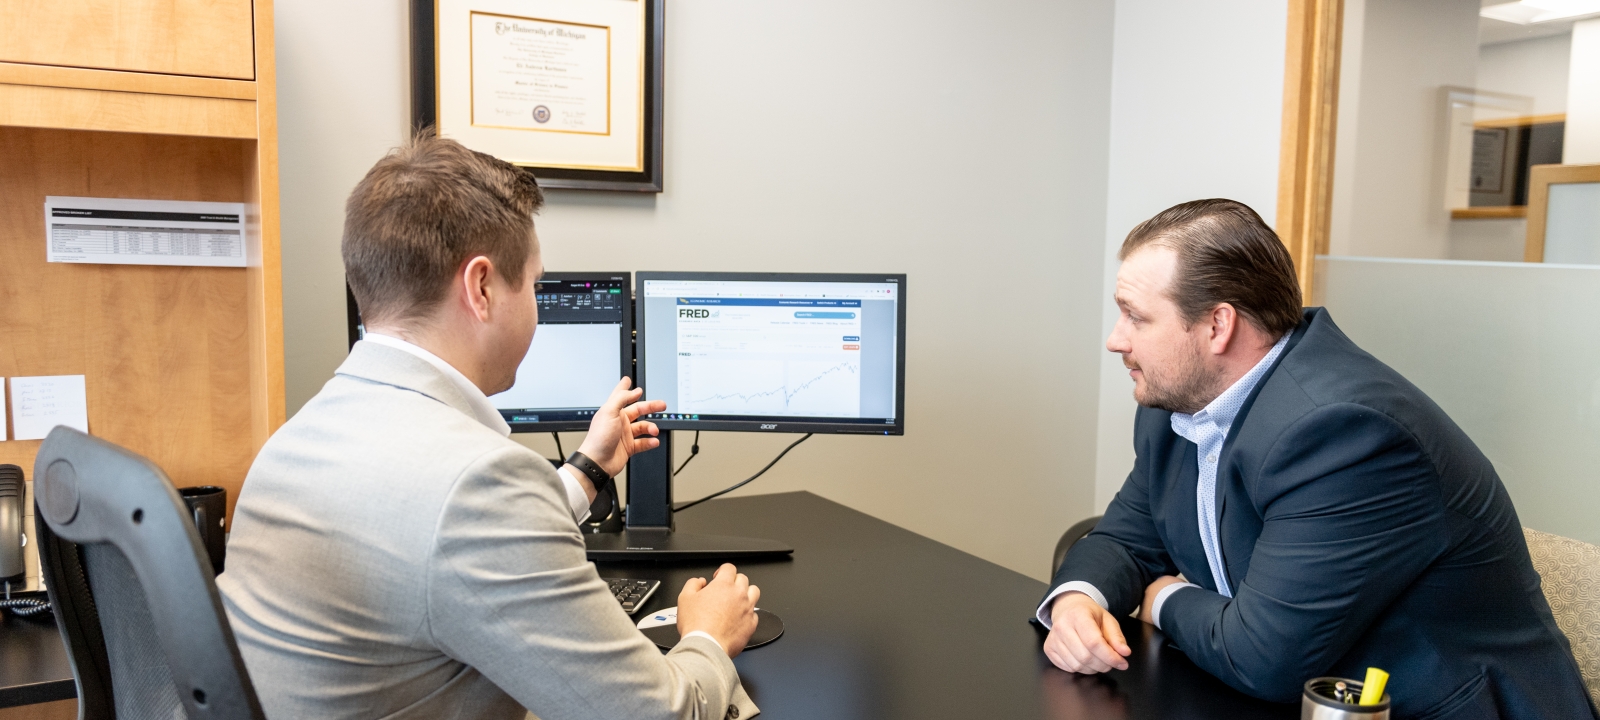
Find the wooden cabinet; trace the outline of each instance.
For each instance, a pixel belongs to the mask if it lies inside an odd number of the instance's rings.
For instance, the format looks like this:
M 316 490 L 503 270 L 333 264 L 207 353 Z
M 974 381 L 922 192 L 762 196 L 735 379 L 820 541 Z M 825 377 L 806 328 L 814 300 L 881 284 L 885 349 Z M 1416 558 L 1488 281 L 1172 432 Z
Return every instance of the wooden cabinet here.
M 256 78 L 253 9 L 251 0 L 0 0 L 0 61 L 19 63 L 250 80 Z
M 231 507 L 255 453 L 285 418 L 271 0 L 0 0 L 0 69 L 0 377 L 85 374 L 91 433 L 145 455 L 164 468 L 178 486 L 210 484 L 228 487 Z M 247 268 L 226 268 L 52 264 L 45 261 L 44 199 L 48 195 L 245 202 Z M 0 439 L 0 463 L 20 464 L 30 479 L 39 441 Z

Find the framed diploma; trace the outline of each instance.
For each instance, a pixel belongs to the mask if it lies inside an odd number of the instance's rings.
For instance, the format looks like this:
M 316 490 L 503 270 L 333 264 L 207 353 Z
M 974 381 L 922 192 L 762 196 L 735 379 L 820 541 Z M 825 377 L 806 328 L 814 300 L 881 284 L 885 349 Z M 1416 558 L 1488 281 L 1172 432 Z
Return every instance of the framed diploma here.
M 650 192 L 662 191 L 662 84 L 664 0 L 412 0 L 412 118 L 415 128 L 431 128 L 474 149 L 534 170 L 543 187 Z

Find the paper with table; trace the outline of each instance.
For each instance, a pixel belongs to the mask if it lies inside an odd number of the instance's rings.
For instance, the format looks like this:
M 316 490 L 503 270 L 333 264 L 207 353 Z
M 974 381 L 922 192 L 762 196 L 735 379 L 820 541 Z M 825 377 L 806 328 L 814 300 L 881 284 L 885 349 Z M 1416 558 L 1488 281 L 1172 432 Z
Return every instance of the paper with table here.
M 48 263 L 70 263 L 232 267 L 246 267 L 245 210 L 243 203 L 199 202 L 48 196 L 44 204 Z
M 43 439 L 56 425 L 65 425 L 86 433 L 89 431 L 86 404 L 85 375 L 63 375 L 59 376 L 15 377 L 9 379 L 12 423 L 15 440 Z

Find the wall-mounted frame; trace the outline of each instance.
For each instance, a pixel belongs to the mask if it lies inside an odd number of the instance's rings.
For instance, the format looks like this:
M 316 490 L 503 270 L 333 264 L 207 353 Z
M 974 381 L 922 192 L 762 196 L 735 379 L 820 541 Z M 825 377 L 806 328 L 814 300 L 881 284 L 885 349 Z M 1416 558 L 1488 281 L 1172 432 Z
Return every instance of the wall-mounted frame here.
M 1600 224 L 1600 212 L 1596 212 L 1593 198 L 1600 198 L 1600 164 L 1548 165 L 1532 166 L 1529 179 L 1525 255 L 1525 262 L 1551 262 L 1571 264 L 1600 264 Z M 1552 185 L 1563 186 L 1557 192 L 1565 195 L 1552 204 Z M 1557 236 L 1554 243 L 1547 242 L 1553 224 Z M 1547 252 L 1553 244 L 1555 252 Z
M 415 128 L 431 128 L 474 149 L 534 170 L 543 187 L 640 192 L 663 191 L 663 118 L 664 0 L 590 0 L 581 4 L 563 0 L 411 0 L 412 121 Z

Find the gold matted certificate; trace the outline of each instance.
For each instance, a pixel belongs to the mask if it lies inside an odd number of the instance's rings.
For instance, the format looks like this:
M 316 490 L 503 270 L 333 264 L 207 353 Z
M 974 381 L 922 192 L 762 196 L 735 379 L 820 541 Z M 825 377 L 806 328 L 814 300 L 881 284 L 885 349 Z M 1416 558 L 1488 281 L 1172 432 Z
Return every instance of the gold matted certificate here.
M 425 4 L 432 21 L 432 38 L 413 36 L 414 55 L 432 45 L 431 73 L 420 71 L 414 61 L 414 92 L 433 85 L 431 108 L 413 108 L 414 120 L 469 147 L 536 170 L 542 182 L 554 187 L 587 187 L 599 189 L 660 190 L 660 0 L 414 0 L 414 22 Z
M 610 135 L 611 80 L 610 27 L 471 12 L 472 69 L 471 116 L 472 126 L 603 135 Z

